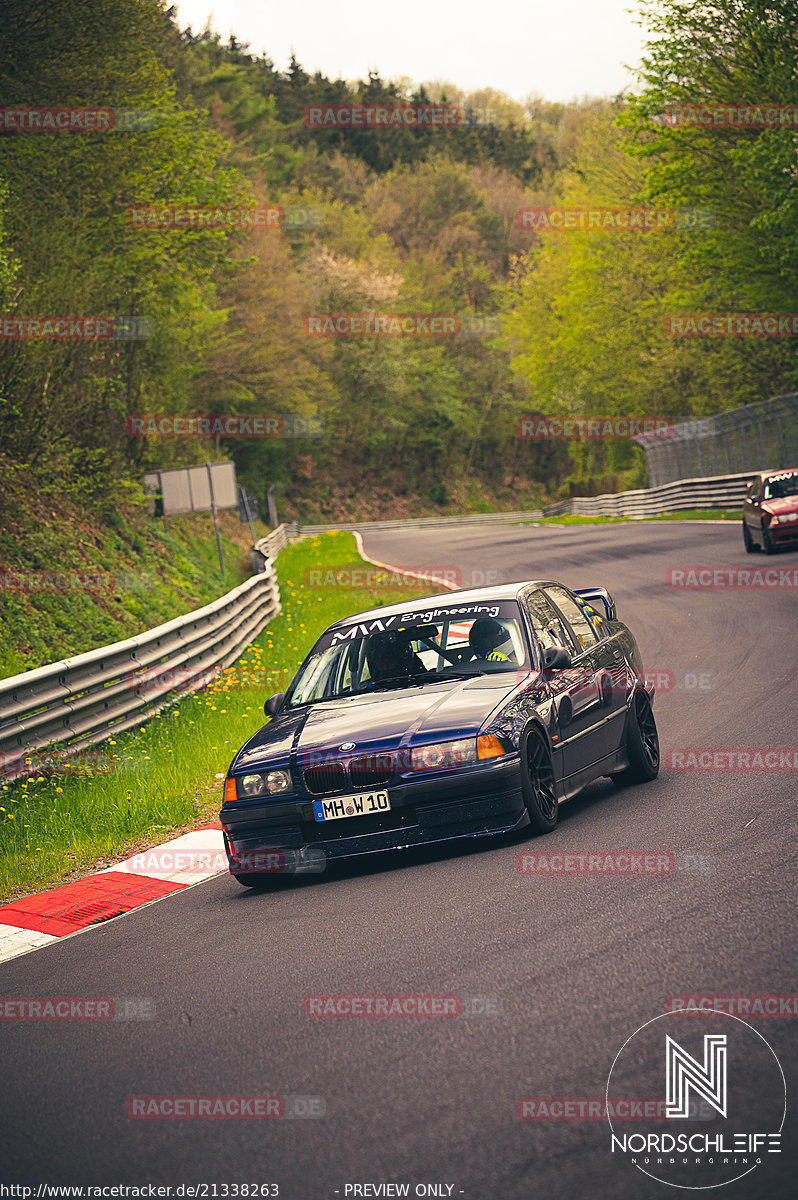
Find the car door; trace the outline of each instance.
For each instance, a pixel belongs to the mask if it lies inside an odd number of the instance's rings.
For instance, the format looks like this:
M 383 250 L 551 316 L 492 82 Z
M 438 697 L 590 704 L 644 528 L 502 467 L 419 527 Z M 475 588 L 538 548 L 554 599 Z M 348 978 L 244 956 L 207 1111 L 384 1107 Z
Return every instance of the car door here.
M 587 768 L 593 760 L 592 727 L 598 718 L 601 699 L 591 647 L 585 650 L 559 610 L 541 589 L 535 589 L 524 596 L 524 604 L 531 621 L 537 643 L 541 651 L 551 646 L 565 648 L 571 657 L 571 667 L 547 671 L 547 685 L 558 715 L 556 733 L 551 736 L 562 752 L 562 772 L 564 777 L 569 777 Z
M 616 751 L 623 740 L 627 709 L 627 698 L 633 682 L 619 637 L 599 630 L 568 590 L 559 585 L 546 585 L 544 592 L 560 612 L 580 646 L 586 674 L 591 673 L 596 687 L 591 692 L 591 709 L 583 736 L 584 754 L 579 758 L 587 758 L 587 765 L 591 765 Z

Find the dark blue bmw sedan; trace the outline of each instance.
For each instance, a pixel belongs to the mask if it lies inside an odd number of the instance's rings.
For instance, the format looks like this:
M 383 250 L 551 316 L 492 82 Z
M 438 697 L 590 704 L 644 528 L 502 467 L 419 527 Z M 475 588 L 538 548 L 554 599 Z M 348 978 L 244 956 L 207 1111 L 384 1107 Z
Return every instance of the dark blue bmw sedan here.
M 601 587 L 574 592 L 556 582 L 530 581 L 440 595 L 371 610 L 332 624 L 309 653 L 286 692 L 271 697 L 264 706 L 269 720 L 239 751 L 229 768 L 220 815 L 231 873 L 245 886 L 260 886 L 276 874 L 322 869 L 328 861 L 458 838 L 485 837 L 524 828 L 543 834 L 555 828 L 559 805 L 597 777 L 608 776 L 620 786 L 653 780 L 659 770 L 659 744 L 652 708 L 653 688 L 645 682 L 639 651 L 632 632 L 617 618 L 611 595 Z

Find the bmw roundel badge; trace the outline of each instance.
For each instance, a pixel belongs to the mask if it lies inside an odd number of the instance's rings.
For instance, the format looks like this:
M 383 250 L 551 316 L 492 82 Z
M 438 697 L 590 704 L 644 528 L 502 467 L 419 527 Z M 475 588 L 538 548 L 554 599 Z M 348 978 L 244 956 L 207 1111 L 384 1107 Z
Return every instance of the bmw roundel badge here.
M 356 744 L 353 742 L 345 742 L 339 746 L 339 749 L 343 751 L 348 751 L 354 749 Z

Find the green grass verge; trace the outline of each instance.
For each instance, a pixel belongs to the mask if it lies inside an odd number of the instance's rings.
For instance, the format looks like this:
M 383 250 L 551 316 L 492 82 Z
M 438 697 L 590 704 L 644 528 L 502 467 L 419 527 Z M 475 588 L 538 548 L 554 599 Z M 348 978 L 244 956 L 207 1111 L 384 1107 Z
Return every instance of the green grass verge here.
M 635 518 L 627 516 L 608 516 L 604 515 L 582 516 L 566 514 L 544 518 L 535 522 L 520 522 L 524 524 L 550 524 L 583 525 L 649 521 L 712 520 L 733 522 L 742 520 L 742 511 L 731 511 L 687 509 L 645 518 Z
M 215 777 L 226 772 L 232 757 L 242 743 L 264 723 L 262 704 L 271 693 L 284 690 L 311 645 L 332 621 L 375 606 L 434 592 L 428 589 L 330 586 L 330 569 L 346 582 L 349 569 L 358 571 L 357 580 L 368 576 L 351 534 L 338 531 L 289 544 L 276 561 L 283 609 L 233 666 L 201 692 L 188 696 L 133 730 L 110 739 L 83 755 L 85 775 L 34 775 L 2 786 L 0 793 L 0 898 L 31 892 L 64 880 L 72 874 L 97 868 L 217 817 L 223 783 Z M 307 586 L 321 576 L 326 586 Z
M 22 509 L 19 519 L 8 518 L 0 533 L 0 679 L 127 638 L 209 603 L 246 580 L 251 574 L 247 551 L 252 537 L 235 513 L 220 513 L 225 574 L 222 580 L 211 514 L 199 513 L 170 518 L 168 532 L 147 514 L 134 509 L 110 514 L 80 514 L 65 502 L 56 510 L 34 515 Z M 256 536 L 264 536 L 269 529 L 258 522 Z

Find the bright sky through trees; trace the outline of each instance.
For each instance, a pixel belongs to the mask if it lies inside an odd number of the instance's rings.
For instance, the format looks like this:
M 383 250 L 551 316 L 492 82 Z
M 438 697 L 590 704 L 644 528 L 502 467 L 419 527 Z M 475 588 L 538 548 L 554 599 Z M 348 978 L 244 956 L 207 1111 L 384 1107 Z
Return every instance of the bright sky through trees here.
M 467 91 L 485 87 L 496 88 L 519 100 L 532 93 L 549 100 L 567 101 L 585 95 L 616 95 L 632 80 L 624 65 L 638 66 L 642 41 L 635 0 L 502 0 L 489 4 L 479 0 L 462 0 L 454 4 L 428 4 L 413 0 L 399 4 L 361 0 L 332 3 L 328 0 L 304 0 L 299 4 L 254 0 L 176 0 L 180 23 L 198 33 L 212 14 L 212 25 L 226 40 L 231 32 L 254 53 L 266 53 L 280 70 L 286 70 L 292 50 L 306 71 L 352 80 L 366 77 L 370 68 L 378 70 L 383 80 L 407 77 L 417 82 L 446 80 Z

